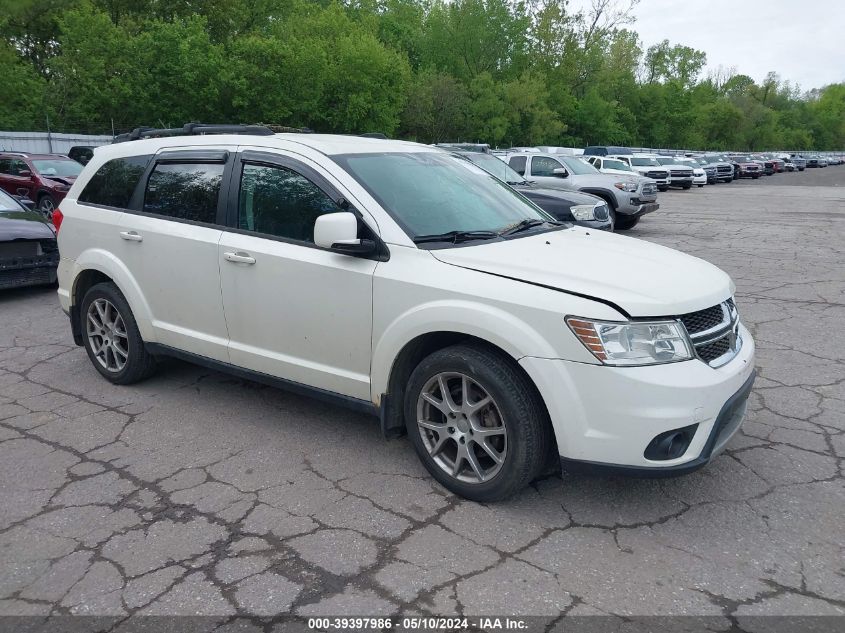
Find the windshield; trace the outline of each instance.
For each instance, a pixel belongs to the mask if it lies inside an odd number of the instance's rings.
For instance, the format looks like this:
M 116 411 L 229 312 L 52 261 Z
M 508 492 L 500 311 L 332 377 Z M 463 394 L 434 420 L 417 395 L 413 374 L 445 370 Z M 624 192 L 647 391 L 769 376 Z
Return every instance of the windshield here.
M 668 157 L 659 157 L 655 160 L 657 160 L 659 164 L 664 166 L 674 164 L 676 164 L 676 159 Z
M 51 177 L 76 177 L 82 172 L 82 165 L 70 159 L 64 160 L 56 159 L 54 160 L 32 160 L 33 164 L 38 173 L 44 176 Z
M 490 174 L 501 180 L 510 184 L 525 183 L 525 178 L 511 168 L 507 163 L 492 155 L 488 154 L 473 153 L 461 155 L 480 167 Z
M 576 175 L 594 175 L 600 173 L 595 167 L 579 158 L 566 157 L 558 156 L 557 159 L 562 162 L 570 173 Z
M 23 211 L 22 207 L 10 196 L 0 189 L 0 213 L 17 212 Z
M 603 164 L 603 168 L 607 169 L 611 169 L 623 171 L 632 171 L 631 167 L 625 163 L 621 161 L 610 159 L 604 159 Z
M 456 231 L 492 231 L 498 233 L 508 229 L 524 220 L 538 220 L 544 222 L 555 222 L 553 218 L 504 183 L 469 161 L 450 154 L 435 152 L 381 153 L 334 155 L 334 160 L 360 183 L 392 216 L 412 238 Z
M 634 157 L 630 159 L 633 166 L 659 166 L 661 165 L 658 161 L 653 158 L 647 157 Z

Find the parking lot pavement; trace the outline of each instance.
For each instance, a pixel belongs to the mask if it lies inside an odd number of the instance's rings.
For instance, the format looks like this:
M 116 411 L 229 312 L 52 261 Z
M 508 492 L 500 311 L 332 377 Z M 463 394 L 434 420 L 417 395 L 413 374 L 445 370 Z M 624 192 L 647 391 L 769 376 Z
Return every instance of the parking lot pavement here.
M 760 614 L 845 614 L 845 486 L 845 239 L 845 167 L 823 169 L 828 186 L 782 186 L 804 174 L 781 174 L 782 183 L 742 182 L 660 195 L 661 210 L 644 219 L 630 234 L 700 256 L 726 269 L 736 281 L 740 314 L 757 339 L 759 374 L 743 430 L 709 468 L 672 480 L 605 479 L 566 474 L 541 481 L 508 503 L 479 505 L 450 496 L 426 475 L 406 440 L 383 441 L 376 420 L 318 402 L 174 361 L 145 383 L 129 387 L 112 387 L 97 375 L 81 348 L 75 347 L 52 289 L 0 294 L 0 614 L 82 613 L 111 614 L 395 614 L 697 614 L 726 617 Z

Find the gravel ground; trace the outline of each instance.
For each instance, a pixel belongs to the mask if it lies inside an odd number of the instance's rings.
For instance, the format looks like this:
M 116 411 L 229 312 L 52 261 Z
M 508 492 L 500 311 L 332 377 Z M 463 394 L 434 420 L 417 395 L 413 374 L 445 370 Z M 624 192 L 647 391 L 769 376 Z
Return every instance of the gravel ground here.
M 145 383 L 115 388 L 99 377 L 80 348 L 75 347 L 52 288 L 0 294 L 0 615 L 55 614 L 115 615 L 140 614 L 272 615 L 280 613 L 346 615 L 356 614 L 681 615 L 714 616 L 721 629 L 745 615 L 845 615 L 845 486 L 845 166 L 829 168 L 660 195 L 661 209 L 629 233 L 706 258 L 729 272 L 736 281 L 740 314 L 757 339 L 759 372 L 746 423 L 725 454 L 696 474 L 668 481 L 598 478 L 569 474 L 540 481 L 510 502 L 483 506 L 453 497 L 430 480 L 405 440 L 383 441 L 375 419 L 175 361 Z

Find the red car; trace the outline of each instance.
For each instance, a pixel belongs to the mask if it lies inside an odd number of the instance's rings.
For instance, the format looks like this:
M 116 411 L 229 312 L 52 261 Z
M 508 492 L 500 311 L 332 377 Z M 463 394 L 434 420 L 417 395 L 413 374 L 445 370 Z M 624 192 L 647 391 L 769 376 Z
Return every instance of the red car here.
M 48 219 L 52 221 L 53 211 L 64 197 L 77 177 L 81 173 L 82 165 L 64 155 L 52 154 L 35 154 L 12 152 L 0 152 L 0 188 L 12 195 L 28 198 L 36 202 L 38 210 Z

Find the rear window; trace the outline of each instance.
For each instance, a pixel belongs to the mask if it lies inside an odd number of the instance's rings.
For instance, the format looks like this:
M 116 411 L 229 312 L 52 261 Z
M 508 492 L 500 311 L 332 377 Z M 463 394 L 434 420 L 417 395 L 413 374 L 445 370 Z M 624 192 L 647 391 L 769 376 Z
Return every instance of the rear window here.
M 78 200 L 79 202 L 125 209 L 129 207 L 130 200 L 140 179 L 144 172 L 151 157 L 150 155 L 114 159 L 107 162 L 99 168 L 80 194 Z
M 207 164 L 201 163 L 159 163 L 151 174 L 147 184 L 144 201 L 143 212 L 170 217 L 175 219 L 212 224 L 216 223 L 218 200 L 224 167 L 222 163 Z

